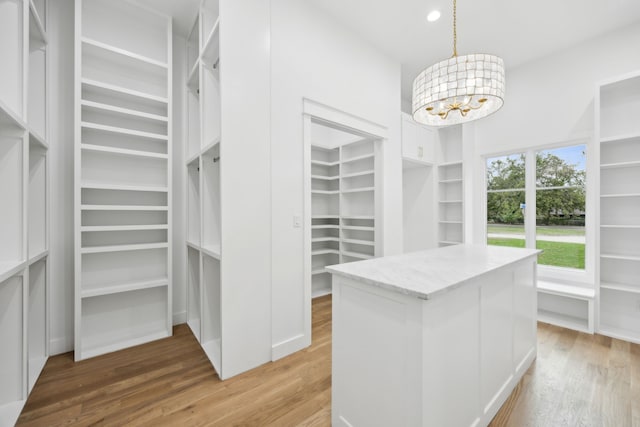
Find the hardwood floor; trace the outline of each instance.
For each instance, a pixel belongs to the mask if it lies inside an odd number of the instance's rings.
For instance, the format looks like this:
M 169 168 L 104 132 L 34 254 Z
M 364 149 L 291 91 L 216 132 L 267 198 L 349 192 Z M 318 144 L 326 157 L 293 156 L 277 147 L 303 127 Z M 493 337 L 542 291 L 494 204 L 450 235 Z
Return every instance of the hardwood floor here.
M 313 301 L 313 344 L 310 348 L 223 382 L 217 376 L 186 325 L 176 326 L 174 337 L 74 364 L 71 352 L 50 358 L 27 403 L 18 423 L 22 426 L 95 425 L 248 426 L 330 426 L 331 374 L 331 297 L 327 296 Z M 601 336 L 584 334 L 540 323 L 538 333 L 538 358 L 492 422 L 490 426 L 593 426 L 640 427 L 640 346 Z

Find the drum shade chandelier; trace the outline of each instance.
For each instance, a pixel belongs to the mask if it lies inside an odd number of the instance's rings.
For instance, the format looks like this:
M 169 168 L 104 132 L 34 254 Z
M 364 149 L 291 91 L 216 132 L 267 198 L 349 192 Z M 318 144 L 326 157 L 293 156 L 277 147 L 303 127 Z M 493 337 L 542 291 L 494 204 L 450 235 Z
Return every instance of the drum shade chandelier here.
M 474 54 L 461 56 L 457 55 L 456 0 L 453 0 L 453 54 L 451 58 L 439 62 L 423 70 L 415 79 L 413 83 L 412 112 L 414 120 L 420 123 L 433 126 L 448 126 L 472 121 L 488 116 L 501 108 L 504 102 L 505 78 L 504 63 L 501 57 L 488 54 Z

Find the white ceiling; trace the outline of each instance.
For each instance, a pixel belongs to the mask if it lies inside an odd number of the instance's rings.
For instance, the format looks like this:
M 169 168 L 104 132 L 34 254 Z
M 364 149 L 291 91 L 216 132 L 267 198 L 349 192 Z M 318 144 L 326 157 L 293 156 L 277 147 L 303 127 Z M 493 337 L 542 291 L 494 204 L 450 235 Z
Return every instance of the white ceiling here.
M 507 68 L 517 66 L 611 31 L 640 21 L 640 0 L 542 0 L 528 1 L 506 0 L 457 0 L 458 50 L 459 55 L 474 53 L 492 53 L 503 57 Z M 410 99 L 413 80 L 419 71 L 435 62 L 450 57 L 452 53 L 452 0 L 306 0 L 333 16 L 373 45 L 402 64 L 402 91 L 404 99 Z M 426 16 L 433 8 L 442 11 L 441 19 L 434 23 L 427 23 Z

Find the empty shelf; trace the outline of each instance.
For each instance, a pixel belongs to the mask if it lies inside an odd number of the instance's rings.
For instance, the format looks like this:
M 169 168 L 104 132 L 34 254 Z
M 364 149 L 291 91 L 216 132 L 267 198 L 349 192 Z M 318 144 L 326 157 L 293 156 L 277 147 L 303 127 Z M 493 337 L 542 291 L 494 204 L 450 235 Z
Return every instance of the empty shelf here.
M 81 229 L 82 232 L 97 232 L 120 231 L 133 231 L 156 230 L 168 230 L 168 224 L 152 224 L 150 225 L 134 225 L 112 226 L 82 226 Z
M 81 210 L 86 211 L 168 211 L 168 206 L 154 206 L 132 205 L 81 205 Z
M 361 188 L 347 189 L 340 191 L 344 194 L 356 193 L 367 192 L 371 192 L 375 191 L 375 188 L 373 187 L 365 187 Z
M 343 250 L 342 255 L 347 256 L 354 258 L 357 258 L 365 260 L 374 258 L 374 256 L 373 255 L 363 254 L 355 252 L 348 251 L 344 251 Z
M 367 154 L 342 160 L 342 163 L 348 163 L 360 161 L 372 158 L 375 156 L 372 152 L 371 154 Z
M 366 240 L 356 239 L 342 239 L 342 242 L 352 244 L 364 245 L 369 246 L 375 246 L 375 242 Z
M 601 258 L 612 259 L 624 260 L 631 261 L 640 261 L 640 256 L 619 255 L 617 254 L 603 254 L 605 253 L 601 254 Z
M 166 154 L 135 150 L 126 149 L 104 146 L 89 144 L 81 144 L 81 149 L 86 151 L 90 151 L 106 153 L 114 154 L 118 155 L 140 157 L 147 158 L 168 159 L 168 155 Z
M 339 178 L 339 176 L 328 176 L 316 175 L 312 175 L 311 177 L 312 179 L 321 180 L 325 180 L 329 181 L 334 180 L 338 180 Z
M 345 230 L 364 231 L 374 231 L 375 229 L 374 227 L 368 226 L 342 226 L 341 228 Z
M 140 111 L 127 108 L 117 107 L 112 105 L 86 100 L 81 100 L 81 106 L 86 109 L 107 113 L 124 117 L 128 117 L 152 122 L 159 122 L 168 123 L 168 117 L 155 114 L 147 113 Z
M 342 178 L 346 179 L 351 178 L 353 178 L 363 176 L 373 175 L 376 172 L 373 170 L 366 170 L 368 171 L 356 172 L 358 173 L 353 173 L 342 175 Z
M 311 192 L 312 194 L 321 195 L 336 195 L 340 193 L 340 191 L 336 190 L 312 190 Z
M 167 98 L 154 95 L 138 91 L 133 90 L 110 84 L 97 81 L 89 79 L 83 78 L 81 81 L 82 85 L 85 86 L 104 91 L 113 92 L 120 94 L 155 102 L 164 104 L 168 104 L 168 100 Z
M 49 147 L 45 139 L 36 132 L 30 129 L 29 134 L 29 139 L 30 149 L 38 149 L 45 150 L 45 151 L 49 149 Z
M 119 191 L 128 191 L 151 192 L 168 192 L 168 188 L 166 187 L 127 185 L 114 184 L 98 183 L 92 183 L 86 182 L 81 184 L 81 188 L 86 189 L 114 190 Z
M 94 123 L 86 122 L 82 122 L 81 125 L 82 129 L 87 129 L 104 132 L 126 135 L 148 139 L 164 141 L 168 141 L 168 136 L 159 134 L 134 130 L 112 126 L 103 125 Z
M 201 248 L 202 253 L 206 255 L 215 259 L 220 260 L 221 258 L 221 250 L 220 245 L 202 245 Z
M 44 250 L 36 254 L 32 255 L 29 256 L 29 263 L 27 264 L 31 265 L 43 259 L 49 255 L 49 250 Z
M 85 51 L 91 51 L 98 54 L 102 51 L 109 54 L 121 56 L 123 60 L 127 60 L 133 63 L 138 62 L 156 66 L 165 69 L 169 68 L 167 64 L 123 49 L 85 37 L 82 38 L 83 47 Z
M 312 225 L 312 229 L 338 229 L 340 226 L 337 224 L 325 224 L 321 225 Z
M 14 128 L 20 130 L 25 130 L 27 127 L 26 123 L 13 111 L 5 104 L 0 99 L 0 127 Z
M 312 243 L 325 242 L 333 241 L 334 242 L 338 242 L 340 239 L 337 237 L 319 237 L 317 238 L 312 238 Z
M 163 243 L 139 244 L 105 246 L 85 247 L 81 248 L 81 254 L 87 254 L 103 253 L 112 252 L 133 251 L 144 250 L 157 249 L 168 248 L 168 243 Z
M 640 161 L 630 161 L 628 162 L 621 162 L 605 164 L 601 164 L 601 169 L 609 169 L 620 168 L 635 167 L 639 167 L 640 165 Z
M 640 286 L 636 286 L 624 284 L 608 282 L 600 282 L 600 289 L 606 289 L 618 291 L 631 293 L 640 294 Z
M 316 255 L 335 254 L 340 254 L 340 251 L 336 249 L 320 249 L 311 252 L 312 255 Z
M 335 166 L 340 164 L 340 162 L 338 161 L 332 162 L 328 162 L 317 160 L 311 160 L 311 164 L 313 165 L 326 166 Z
M 86 289 L 81 290 L 81 298 L 87 298 L 113 294 L 127 292 L 164 286 L 168 286 L 168 279 L 166 278 L 160 278 L 149 280 L 131 282 L 114 285 L 109 285 Z
M 0 285 L 9 278 L 15 275 L 25 267 L 26 263 L 23 261 L 4 261 L 0 263 Z

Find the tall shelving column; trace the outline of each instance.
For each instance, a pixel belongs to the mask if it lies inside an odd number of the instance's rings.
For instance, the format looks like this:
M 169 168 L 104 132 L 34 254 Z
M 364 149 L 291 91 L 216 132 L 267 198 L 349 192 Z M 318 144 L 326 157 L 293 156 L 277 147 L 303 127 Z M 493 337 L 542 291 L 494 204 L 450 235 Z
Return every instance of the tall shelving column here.
M 124 0 L 76 0 L 75 57 L 76 70 L 75 93 L 75 359 L 80 360 L 168 336 L 172 334 L 171 231 L 171 104 L 172 25 L 170 18 Z
M 340 167 L 340 147 L 331 149 L 312 145 L 311 150 L 311 184 L 312 218 L 311 228 L 312 236 L 311 244 L 312 270 L 312 297 L 317 297 L 331 293 L 331 276 L 324 268 L 325 266 L 340 263 Z
M 368 259 L 376 256 L 376 163 L 376 142 L 372 139 L 365 138 L 364 140 L 343 145 L 340 148 L 340 214 L 341 218 L 340 233 L 340 254 L 342 263 Z
M 199 13 L 187 41 L 187 68 L 189 72 L 186 83 L 188 118 L 188 134 L 186 148 L 187 192 L 187 322 L 218 374 L 223 377 L 222 357 L 221 312 L 221 267 L 220 166 L 221 132 L 219 54 L 219 6 L 217 0 L 204 0 L 201 4 Z
M 464 212 L 463 167 L 462 142 L 462 127 L 458 125 L 439 129 L 438 160 L 438 207 L 438 242 L 440 247 L 464 243 Z
M 15 0 L 0 3 L 0 54 L 4 60 L 0 72 L 0 197 L 3 201 L 3 218 L 0 227 L 0 336 L 4 349 L 0 354 L 0 425 L 13 425 L 16 420 L 48 357 L 48 314 L 48 249 L 49 211 L 48 188 L 49 184 L 48 149 L 48 69 L 46 21 L 48 4 L 46 0 L 28 1 Z
M 601 83 L 596 90 L 596 152 L 599 151 L 599 190 L 600 196 L 598 252 L 599 260 L 598 333 L 640 344 L 640 184 L 640 125 L 634 112 L 640 108 L 640 72 Z

